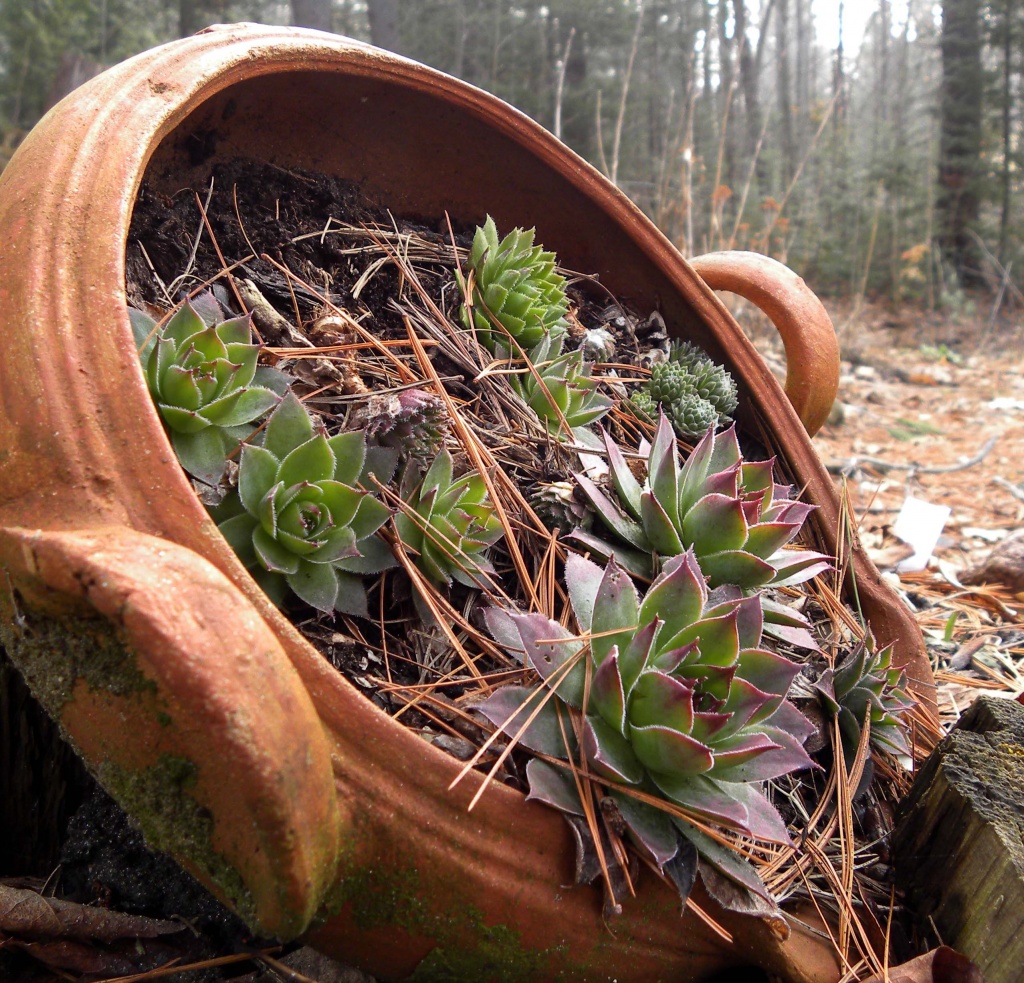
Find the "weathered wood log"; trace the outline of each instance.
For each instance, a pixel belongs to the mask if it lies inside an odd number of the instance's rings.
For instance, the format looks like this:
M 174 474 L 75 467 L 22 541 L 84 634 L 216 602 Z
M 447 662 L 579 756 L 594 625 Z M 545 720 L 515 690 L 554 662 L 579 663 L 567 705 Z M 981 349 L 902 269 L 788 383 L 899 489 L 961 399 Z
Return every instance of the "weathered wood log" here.
M 1011 700 L 980 697 L 923 765 L 901 810 L 894 838 L 897 878 L 921 920 L 932 922 L 943 942 L 961 951 L 978 965 L 988 983 L 1019 983 L 1024 965 L 1024 817 L 1024 706 Z

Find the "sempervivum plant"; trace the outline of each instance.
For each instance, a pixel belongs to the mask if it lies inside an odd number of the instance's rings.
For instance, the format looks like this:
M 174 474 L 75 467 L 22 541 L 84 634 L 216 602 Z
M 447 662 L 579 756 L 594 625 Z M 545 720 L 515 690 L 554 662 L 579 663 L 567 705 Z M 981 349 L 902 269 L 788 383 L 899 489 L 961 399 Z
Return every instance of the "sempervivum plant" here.
M 467 329 L 475 328 L 481 340 L 493 350 L 499 345 L 507 351 L 513 347 L 507 342 L 510 335 L 523 350 L 533 349 L 549 332 L 564 333 L 568 304 L 565 292 L 565 279 L 555 270 L 555 255 L 534 244 L 535 231 L 517 228 L 500 240 L 494 220 L 489 215 L 483 226 L 477 228 L 468 258 L 468 270 L 473 274 L 472 311 L 464 305 L 460 314 Z M 456 270 L 459 286 L 466 292 L 468 279 Z
M 616 401 L 599 392 L 600 381 L 591 377 L 591 364 L 584 361 L 581 348 L 560 355 L 562 338 L 548 335 L 528 355 L 528 370 L 520 376 L 512 376 L 513 384 L 518 393 L 553 434 L 563 428 L 563 421 L 573 430 L 598 420 L 610 411 Z
M 661 414 L 648 459 L 648 479 L 644 486 L 637 481 L 618 446 L 605 435 L 611 477 L 617 503 L 583 473 L 575 476 L 601 521 L 615 537 L 609 542 L 583 530 L 573 536 L 603 556 L 613 556 L 638 577 L 651 577 L 665 559 L 693 549 L 712 587 L 730 583 L 745 589 L 804 582 L 830 566 L 829 557 L 815 551 L 782 549 L 797 535 L 813 506 L 788 499 L 791 488 L 773 484 L 773 461 L 744 462 L 733 427 L 717 435 L 711 428 L 680 467 L 674 432 L 665 415 Z
M 901 755 L 911 755 L 911 750 L 903 714 L 915 704 L 906 692 L 907 680 L 903 669 L 892 666 L 892 645 L 887 646 L 877 652 L 872 652 L 870 639 L 863 642 L 835 669 L 827 669 L 814 685 L 821 703 L 830 717 L 838 716 L 844 754 L 851 762 L 860 741 L 862 727 L 867 716 L 869 723 L 871 744 L 877 748 Z
M 728 422 L 738 403 L 737 392 L 735 382 L 725 368 L 714 363 L 694 345 L 685 342 L 681 345 L 674 345 L 669 360 L 652 365 L 650 379 L 645 388 L 651 403 L 662 408 L 670 418 L 677 432 L 683 436 L 700 436 L 712 425 L 723 425 Z
M 641 600 L 628 574 L 612 560 L 605 569 L 573 553 L 566 560 L 566 582 L 579 633 L 573 633 L 545 615 L 490 610 L 487 623 L 496 639 L 542 677 L 538 688 L 504 687 L 477 708 L 512 736 L 545 692 L 554 691 L 521 739 L 526 747 L 562 757 L 578 752 L 553 736 L 574 731 L 563 703 L 581 714 L 578 743 L 589 770 L 615 792 L 624 818 L 639 844 L 663 864 L 676 854 L 669 816 L 643 807 L 626 793 L 632 788 L 679 806 L 685 816 L 732 828 L 761 839 L 789 842 L 786 825 L 764 794 L 761 782 L 812 765 L 802 745 L 814 728 L 786 699 L 799 665 L 761 648 L 762 618 L 759 595 L 741 596 L 734 588 L 709 593 L 694 553 L 689 551 L 670 560 Z M 573 812 L 573 785 L 554 767 L 531 761 L 531 796 Z M 703 850 L 707 845 L 680 816 L 677 828 Z
M 260 446 L 244 445 L 239 468 L 237 499 L 233 500 L 235 515 L 219 523 L 220 530 L 269 594 L 280 603 L 288 588 L 315 609 L 367 616 L 367 598 L 361 575 L 378 572 L 396 563 L 387 545 L 374 535 L 392 513 L 374 495 L 360 487 L 373 471 L 381 480 L 389 479 L 394 466 L 393 455 L 367 455 L 362 432 L 348 432 L 329 437 L 314 424 L 304 405 L 289 393 L 270 416 Z
M 368 442 L 396 449 L 403 458 L 410 457 L 426 466 L 441 447 L 450 429 L 446 405 L 441 398 L 420 388 L 411 388 L 372 396 L 368 402 L 365 413 L 367 420 L 365 431 Z
M 177 457 L 185 470 L 206 482 L 216 483 L 223 471 L 226 459 L 254 429 L 247 425 L 267 413 L 278 401 L 285 387 L 282 374 L 256 366 L 260 347 L 252 342 L 250 317 L 242 317 L 208 325 L 187 302 L 157 331 L 155 322 L 141 311 L 130 312 L 136 340 L 144 346 L 141 352 L 148 386 L 170 434 Z
M 418 470 L 406 468 L 399 493 L 405 505 L 395 517 L 396 528 L 402 544 L 412 552 L 417 565 L 434 583 L 450 585 L 453 579 L 467 586 L 481 586 L 484 577 L 494 572 L 486 554 L 490 547 L 503 537 L 503 526 L 490 499 L 484 480 L 479 473 L 472 471 L 453 481 L 453 460 L 448 450 L 441 450 L 421 479 Z

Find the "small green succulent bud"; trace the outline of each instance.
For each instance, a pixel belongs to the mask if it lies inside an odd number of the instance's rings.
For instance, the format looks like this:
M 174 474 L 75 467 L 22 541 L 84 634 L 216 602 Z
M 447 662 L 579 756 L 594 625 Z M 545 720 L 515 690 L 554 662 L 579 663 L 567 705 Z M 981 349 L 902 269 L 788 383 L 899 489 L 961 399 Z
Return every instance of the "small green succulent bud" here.
M 372 470 L 382 480 L 389 479 L 394 462 L 384 463 L 384 455 L 368 455 L 362 432 L 348 432 L 329 437 L 315 426 L 303 403 L 289 393 L 271 415 L 265 429 L 262 446 L 244 445 L 238 475 L 238 513 L 220 523 L 220 530 L 272 598 L 281 603 L 288 587 L 307 604 L 324 612 L 337 611 L 367 617 L 367 593 L 360 577 L 396 565 L 388 546 L 374 535 L 392 513 L 372 494 L 362 488 Z
M 365 431 L 368 442 L 396 449 L 404 457 L 410 457 L 424 464 L 433 458 L 444 442 L 450 428 L 446 405 L 440 397 L 418 388 L 371 396 L 365 409 L 368 420 Z
M 647 483 L 641 487 L 619 447 L 605 434 L 611 482 L 615 492 L 615 501 L 586 474 L 576 474 L 576 480 L 615 541 L 607 541 L 581 529 L 572 537 L 604 557 L 613 556 L 635 576 L 650 577 L 664 560 L 692 548 L 713 588 L 727 583 L 745 589 L 802 582 L 830 567 L 829 557 L 815 551 L 783 549 L 798 533 L 813 506 L 788 499 L 791 488 L 774 485 L 773 461 L 749 462 L 742 460 L 734 426 L 717 435 L 711 427 L 681 467 L 673 428 L 662 413 L 647 460 Z
M 417 566 L 435 583 L 450 585 L 453 579 L 467 586 L 477 587 L 494 571 L 485 553 L 503 536 L 503 526 L 490 499 L 484 480 L 478 472 L 471 472 L 453 481 L 453 460 L 448 450 L 441 450 L 420 481 L 417 470 L 406 468 L 399 494 L 407 506 L 396 515 L 395 524 L 401 541 L 414 555 Z
M 725 425 L 738 405 L 737 389 L 734 381 L 724 366 L 713 363 L 707 355 L 693 343 L 685 341 L 673 343 L 668 360 L 652 365 L 650 381 L 638 391 L 646 393 L 651 402 L 662 407 L 680 436 L 691 437 L 702 435 L 712 424 Z
M 719 420 L 719 414 L 714 404 L 695 391 L 681 396 L 669 404 L 664 405 L 676 432 L 682 436 L 695 437 L 703 435 L 708 429 L 717 425 Z
M 510 335 L 522 349 L 533 349 L 547 333 L 563 334 L 566 328 L 564 317 L 568 308 L 564 278 L 555 270 L 555 255 L 534 244 L 534 230 L 515 229 L 500 241 L 494 221 L 489 215 L 483 226 L 477 228 L 468 258 L 467 268 L 473 273 L 472 310 L 464 304 L 461 311 L 462 322 L 469 331 L 475 328 L 481 341 L 493 351 L 500 347 L 507 352 L 513 347 L 507 342 Z M 467 282 L 461 271 L 456 271 L 458 283 L 465 294 Z
M 636 390 L 625 403 L 626 408 L 641 421 L 647 423 L 652 423 L 656 421 L 658 413 L 658 405 L 652 398 L 646 386 Z
M 276 406 L 286 385 L 283 375 L 257 366 L 259 346 L 252 343 L 250 317 L 236 318 L 208 326 L 188 302 L 176 311 L 163 327 L 154 333 L 156 322 L 138 310 L 130 312 L 136 339 L 144 345 L 142 355 L 147 383 L 170 434 L 174 448 L 183 469 L 204 481 L 215 485 L 223 471 L 226 459 L 253 430 L 249 425 Z
M 558 481 L 549 483 L 543 482 L 534 485 L 530 492 L 528 501 L 545 527 L 555 528 L 567 534 L 577 528 L 589 529 L 594 517 L 593 512 L 586 502 L 576 497 L 577 487 L 570 481 Z
M 671 342 L 669 350 L 669 360 L 691 370 L 695 369 L 699 365 L 709 361 L 708 355 L 696 344 L 688 340 Z
M 579 349 L 560 355 L 562 339 L 548 335 L 530 353 L 528 371 L 513 378 L 513 384 L 519 394 L 553 434 L 562 428 L 562 419 L 573 429 L 584 426 L 601 418 L 613 407 L 615 401 L 599 392 L 600 381 L 591 377 L 592 364 L 583 361 L 583 353 Z
M 859 644 L 837 668 L 826 670 L 815 684 L 821 703 L 830 717 L 838 717 L 844 753 L 848 763 L 852 762 L 861 737 L 861 729 L 867 715 L 870 726 L 870 742 L 874 747 L 894 754 L 911 755 L 911 750 L 903 714 L 915 705 L 906 690 L 907 680 L 904 670 L 892 665 L 892 644 L 876 652 L 870 651 L 870 640 Z
M 725 367 L 707 360 L 693 367 L 691 374 L 694 389 L 700 396 L 713 404 L 719 415 L 719 423 L 728 422 L 729 417 L 736 410 L 738 403 L 737 389 L 735 382 Z

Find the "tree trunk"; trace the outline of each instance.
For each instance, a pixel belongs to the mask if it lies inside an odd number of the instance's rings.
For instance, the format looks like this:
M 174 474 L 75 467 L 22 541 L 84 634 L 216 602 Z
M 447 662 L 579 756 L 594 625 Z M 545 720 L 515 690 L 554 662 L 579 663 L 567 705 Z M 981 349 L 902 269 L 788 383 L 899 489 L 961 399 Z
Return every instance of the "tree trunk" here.
M 979 210 L 979 186 L 981 175 L 982 121 L 984 91 L 980 0 L 944 0 L 941 45 L 943 75 L 940 102 L 940 118 L 939 179 L 936 205 L 939 241 L 943 257 L 953 268 L 961 285 L 970 285 L 980 282 L 976 248 L 970 235 L 970 226 L 977 221 Z
M 1002 41 L 1003 70 L 1002 89 L 1002 143 L 1003 159 L 1001 177 L 1001 201 L 998 258 L 1001 265 L 1006 266 L 1008 259 L 1008 252 L 1014 163 L 1013 157 L 1012 110 L 1014 91 L 1014 19 L 1016 0 L 1004 0 L 1003 8 Z
M 783 159 L 783 185 L 788 187 L 796 168 L 796 152 L 794 132 L 792 106 L 793 102 L 789 52 L 790 48 L 789 27 L 789 0 L 779 0 L 776 32 L 777 42 L 777 89 Z
M 210 0 L 179 0 L 178 8 L 179 16 L 179 22 L 178 33 L 180 37 L 187 37 L 192 35 L 222 18 L 218 17 L 215 3 Z
M 401 47 L 398 26 L 398 0 L 369 0 L 367 7 L 372 42 L 377 46 L 392 51 L 399 52 Z
M 291 0 L 292 24 L 296 26 L 311 28 L 330 32 L 332 29 L 331 0 Z
M 764 121 L 759 95 L 759 82 L 761 58 L 765 34 L 769 24 L 775 0 L 768 1 L 760 28 L 756 53 L 751 47 L 747 32 L 747 19 L 746 0 L 733 0 L 733 11 L 735 23 L 735 32 L 739 45 L 739 74 L 744 106 L 747 132 L 747 156 L 752 159 L 761 138 Z M 767 176 L 763 156 L 758 156 L 755 173 L 759 187 L 755 190 L 755 194 L 767 188 Z

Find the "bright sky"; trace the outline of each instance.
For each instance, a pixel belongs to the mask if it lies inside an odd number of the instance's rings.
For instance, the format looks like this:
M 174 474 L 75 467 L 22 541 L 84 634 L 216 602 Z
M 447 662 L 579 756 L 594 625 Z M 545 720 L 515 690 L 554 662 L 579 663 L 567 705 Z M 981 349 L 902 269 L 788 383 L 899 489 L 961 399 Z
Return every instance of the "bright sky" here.
M 859 48 L 870 17 L 879 8 L 878 0 L 846 0 L 843 4 L 843 33 L 844 47 L 847 53 L 854 55 Z M 817 38 L 822 45 L 834 49 L 838 39 L 839 9 L 839 0 L 812 0 L 812 7 L 814 14 Z M 901 33 L 907 14 L 907 0 L 892 0 L 892 21 L 894 33 Z

